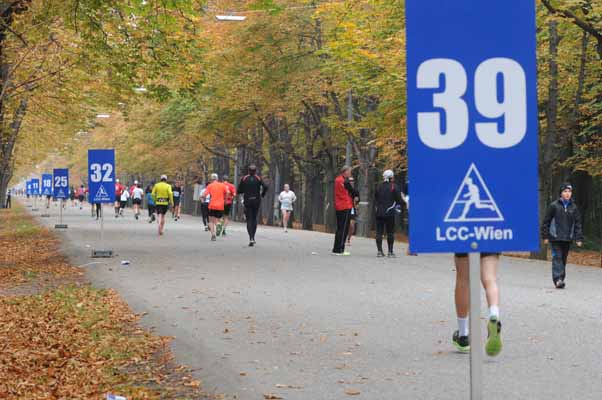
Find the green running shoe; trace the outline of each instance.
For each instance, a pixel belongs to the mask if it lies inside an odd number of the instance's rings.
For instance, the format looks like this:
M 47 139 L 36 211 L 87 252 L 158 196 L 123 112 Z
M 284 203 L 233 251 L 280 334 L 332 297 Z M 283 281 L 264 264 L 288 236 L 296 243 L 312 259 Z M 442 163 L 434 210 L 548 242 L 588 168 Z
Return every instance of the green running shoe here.
M 486 352 L 488 356 L 494 357 L 500 354 L 502 349 L 501 328 L 502 326 L 500 321 L 495 317 L 491 317 L 487 325 L 488 334 L 488 338 L 485 347 Z
M 459 352 L 464 353 L 468 353 L 470 350 L 469 336 L 460 336 L 458 330 L 456 330 L 453 335 L 453 343 Z

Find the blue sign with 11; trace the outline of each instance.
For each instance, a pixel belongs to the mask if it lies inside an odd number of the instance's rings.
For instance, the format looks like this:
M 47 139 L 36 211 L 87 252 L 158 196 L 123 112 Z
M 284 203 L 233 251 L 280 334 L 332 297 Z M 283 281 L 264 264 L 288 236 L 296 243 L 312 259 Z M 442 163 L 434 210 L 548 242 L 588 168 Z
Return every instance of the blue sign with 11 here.
M 410 249 L 415 252 L 490 252 L 535 250 L 539 248 L 538 227 L 537 113 L 535 1 L 509 0 L 501 2 L 430 0 L 410 0 L 406 2 L 407 36 L 407 69 L 409 172 L 411 186 Z
M 33 195 L 37 196 L 40 195 L 40 181 L 38 178 L 34 178 L 31 180 L 32 194 Z

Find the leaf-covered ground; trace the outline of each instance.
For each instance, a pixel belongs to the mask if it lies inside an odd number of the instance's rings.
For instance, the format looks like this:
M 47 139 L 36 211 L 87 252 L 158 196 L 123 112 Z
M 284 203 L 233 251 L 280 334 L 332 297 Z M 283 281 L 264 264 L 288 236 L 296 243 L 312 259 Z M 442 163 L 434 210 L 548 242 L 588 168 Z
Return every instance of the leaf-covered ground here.
M 169 347 L 170 338 L 155 336 L 137 326 L 137 317 L 115 291 L 95 289 L 84 282 L 82 270 L 70 265 L 58 251 L 58 242 L 51 232 L 41 227 L 19 207 L 8 210 L 0 210 L 0 314 L 0 398 L 19 399 L 103 399 L 108 392 L 132 399 L 207 399 L 200 390 L 201 383 L 188 376 L 186 368 L 174 366 Z

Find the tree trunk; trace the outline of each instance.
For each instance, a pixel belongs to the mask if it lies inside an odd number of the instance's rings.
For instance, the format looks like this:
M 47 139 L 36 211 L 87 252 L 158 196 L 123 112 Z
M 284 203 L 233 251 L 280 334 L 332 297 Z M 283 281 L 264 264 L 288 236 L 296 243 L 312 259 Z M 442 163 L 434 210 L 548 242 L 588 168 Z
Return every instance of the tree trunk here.
M 12 161 L 14 149 L 19 132 L 28 107 L 28 97 L 23 97 L 14 113 L 13 119 L 5 134 L 2 135 L 2 142 L 0 146 L 0 207 L 4 207 L 6 200 L 6 196 L 9 183 L 12 177 L 13 167 Z
M 539 210 L 540 214 L 540 221 L 542 221 L 548 206 L 551 201 L 553 189 L 553 169 L 556 158 L 557 125 L 558 103 L 558 47 L 560 40 L 557 29 L 557 21 L 553 20 L 549 22 L 549 59 L 550 81 L 548 91 L 548 103 L 546 112 L 547 126 L 546 136 L 543 143 L 542 154 L 539 170 L 540 190 Z M 540 252 L 531 252 L 531 258 L 547 260 L 547 247 L 541 243 Z

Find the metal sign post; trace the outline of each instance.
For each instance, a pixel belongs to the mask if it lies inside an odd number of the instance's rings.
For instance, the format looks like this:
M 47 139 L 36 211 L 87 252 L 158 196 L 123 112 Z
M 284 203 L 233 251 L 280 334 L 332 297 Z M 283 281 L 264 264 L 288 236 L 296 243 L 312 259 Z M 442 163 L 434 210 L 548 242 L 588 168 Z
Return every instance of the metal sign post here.
M 113 149 L 98 149 L 94 150 L 88 150 L 88 164 L 89 200 L 91 204 L 101 204 L 100 237 L 100 249 L 96 248 L 92 250 L 92 258 L 108 258 L 113 256 L 113 251 L 104 247 L 104 215 L 102 205 L 104 203 L 113 203 L 115 200 L 115 153 Z
M 501 2 L 430 0 L 407 0 L 406 5 L 408 173 L 412 188 L 412 207 L 410 211 L 410 253 L 469 253 L 470 333 L 470 391 L 472 400 L 481 400 L 483 391 L 482 364 L 484 353 L 481 331 L 481 306 L 480 253 L 497 253 L 507 251 L 531 251 L 539 248 L 537 139 L 538 117 L 536 62 L 535 1 L 509 0 Z M 521 192 L 520 208 L 516 206 L 516 190 Z
M 480 270 L 480 253 L 469 253 L 469 260 L 470 301 L 470 338 L 471 344 L 476 344 L 470 348 L 470 368 L 471 400 L 481 400 L 483 391 L 482 376 L 483 347 L 481 345 L 483 342 L 481 332 L 480 318 L 481 314 L 481 293 Z
M 37 204 L 37 198 L 40 194 L 40 180 L 37 178 L 35 178 L 31 180 L 32 188 L 32 194 L 34 197 L 34 205 L 32 209 L 34 212 L 38 211 Z
M 67 229 L 68 227 L 68 225 L 63 223 L 63 207 L 64 199 L 60 198 L 59 201 L 59 223 L 57 224 L 55 224 L 55 229 Z
M 100 232 L 100 245 L 101 249 L 104 249 L 104 214 L 102 205 L 101 204 L 100 215 L 100 223 L 101 227 Z
M 27 207 L 28 208 L 33 208 L 31 203 L 32 189 L 32 185 L 31 180 L 27 180 L 26 183 L 26 193 L 28 202 Z
M 47 210 L 50 208 L 50 197 L 53 193 L 53 178 L 52 174 L 46 174 L 42 174 L 42 196 L 46 196 L 46 203 L 44 208 Z M 40 215 L 42 217 L 46 218 L 50 217 L 49 211 L 46 211 Z

